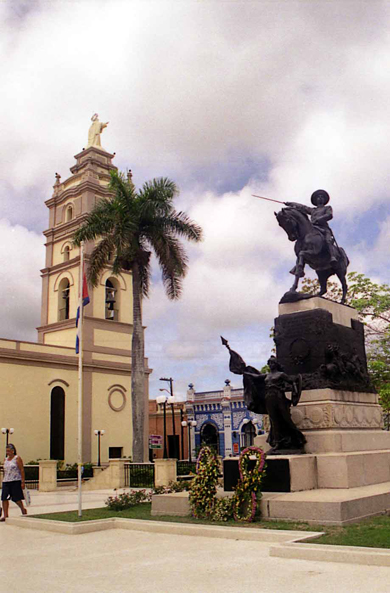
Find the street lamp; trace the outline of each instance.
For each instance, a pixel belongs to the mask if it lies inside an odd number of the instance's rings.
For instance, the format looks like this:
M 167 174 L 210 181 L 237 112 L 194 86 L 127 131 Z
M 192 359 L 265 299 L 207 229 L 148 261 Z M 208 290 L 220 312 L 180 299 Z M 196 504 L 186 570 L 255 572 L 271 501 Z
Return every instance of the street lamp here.
M 197 421 L 182 421 L 181 423 L 183 427 L 189 426 L 188 427 L 188 443 L 189 459 L 190 464 L 192 460 L 191 455 L 191 427 L 195 427 L 197 423 L 195 422 Z
M 165 459 L 169 456 L 167 455 L 166 438 L 166 410 L 167 396 L 160 396 L 156 398 L 156 400 L 157 404 L 161 404 L 163 405 L 164 423 L 164 435 L 163 439 L 164 441 L 164 445 L 163 458 Z
M 181 458 L 183 461 L 184 457 L 184 429 L 183 425 L 184 417 L 184 413 L 182 407 L 180 407 L 180 414 L 181 432 Z
M 173 379 L 171 378 L 167 378 L 163 377 L 159 380 L 169 382 L 170 386 L 170 398 L 169 398 L 167 403 L 171 404 L 172 420 L 173 434 L 174 440 L 173 438 L 174 446 L 174 456 L 177 457 L 176 444 L 175 420 L 174 407 L 173 403 L 174 405 L 175 399 L 173 393 Z M 160 391 L 169 391 L 162 388 L 161 387 Z
M 94 430 L 94 434 L 98 437 L 98 467 L 102 466 L 101 465 L 100 456 L 100 438 L 105 434 L 105 430 Z
M 1 432 L 6 435 L 6 447 L 8 446 L 9 434 L 13 434 L 14 432 L 14 428 L 1 428 Z

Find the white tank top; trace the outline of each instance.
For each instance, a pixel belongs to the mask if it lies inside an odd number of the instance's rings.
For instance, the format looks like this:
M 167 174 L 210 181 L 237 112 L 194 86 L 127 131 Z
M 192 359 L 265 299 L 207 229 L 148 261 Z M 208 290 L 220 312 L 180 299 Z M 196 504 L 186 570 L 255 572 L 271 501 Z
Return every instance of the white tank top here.
M 21 481 L 22 477 L 21 472 L 17 464 L 17 460 L 18 456 L 17 455 L 11 460 L 5 459 L 4 464 L 4 473 L 3 482 Z

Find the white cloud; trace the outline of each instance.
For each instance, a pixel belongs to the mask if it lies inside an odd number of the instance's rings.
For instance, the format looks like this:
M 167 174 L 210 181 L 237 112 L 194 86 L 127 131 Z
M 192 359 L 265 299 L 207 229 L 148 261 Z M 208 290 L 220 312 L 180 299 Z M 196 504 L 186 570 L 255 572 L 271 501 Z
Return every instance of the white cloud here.
M 0 224 L 0 259 L 2 267 L 2 304 L 0 310 L 1 337 L 24 339 L 32 341 L 36 341 L 36 334 L 35 327 L 40 326 L 41 284 L 38 271 L 43 267 L 43 244 L 42 237 L 18 225 L 13 227 L 7 220 L 1 219 Z
M 4 331 L 15 336 L 39 323 L 39 271 L 43 240 L 27 229 L 44 229 L 48 222 L 43 202 L 50 197 L 56 170 L 65 178 L 76 154 L 85 146 L 90 117 L 95 111 L 111 122 L 101 138 L 105 149 L 117 152 L 116 165 L 132 168 L 136 182 L 159 175 L 172 175 L 183 186 L 179 205 L 204 227 L 205 242 L 190 249 L 190 267 L 180 303 L 169 303 L 160 284 L 156 282 L 144 311 L 150 350 L 166 365 L 184 359 L 209 386 L 212 381 L 213 339 L 223 327 L 238 340 L 241 327 L 245 337 L 250 326 L 259 328 L 259 352 L 276 311 L 278 299 L 293 281 L 288 272 L 294 262 L 293 247 L 275 221 L 273 211 L 279 207 L 250 197 L 252 192 L 276 199 L 309 202 L 312 191 L 322 186 L 331 194 L 340 245 L 347 239 L 352 270 L 371 272 L 373 261 L 381 262 L 384 278 L 387 274 L 388 222 L 376 227 L 378 239 L 370 249 L 358 233 L 349 232 L 375 207 L 390 203 L 387 138 L 390 134 L 390 41 L 388 36 L 390 5 L 382 2 L 235 2 L 109 1 L 78 2 L 0 2 L 2 24 L 0 74 L 5 92 L 2 97 L 2 141 L 0 145 L 1 215 L 12 223 L 1 223 L 0 247 L 8 279 L 3 283 Z M 16 255 L 13 264 L 20 267 L 11 292 L 22 295 L 7 299 L 11 264 L 6 259 L 11 241 Z M 35 305 L 23 314 L 26 297 Z M 252 334 L 246 347 L 252 349 Z M 153 347 L 161 339 L 161 350 Z

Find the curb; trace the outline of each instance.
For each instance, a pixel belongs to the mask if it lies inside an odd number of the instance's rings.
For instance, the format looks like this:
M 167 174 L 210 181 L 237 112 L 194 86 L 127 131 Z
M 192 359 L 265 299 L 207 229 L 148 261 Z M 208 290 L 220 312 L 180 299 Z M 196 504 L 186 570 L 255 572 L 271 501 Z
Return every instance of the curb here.
M 256 529 L 248 528 L 200 525 L 131 519 L 119 518 L 111 518 L 74 523 L 34 518 L 21 517 L 7 519 L 7 524 L 23 528 L 60 533 L 71 535 L 77 535 L 112 529 L 123 529 L 146 532 L 203 537 L 222 539 L 229 539 L 260 542 L 265 543 L 276 543 L 306 540 L 322 534 L 318 532 L 301 532 L 285 530 Z
M 310 545 L 302 543 L 288 542 L 283 542 L 276 545 L 270 546 L 269 553 L 270 556 L 288 559 L 298 559 L 303 560 L 333 562 L 353 564 L 390 567 L 390 549 L 373 548 L 352 546 L 345 546 L 314 544 Z

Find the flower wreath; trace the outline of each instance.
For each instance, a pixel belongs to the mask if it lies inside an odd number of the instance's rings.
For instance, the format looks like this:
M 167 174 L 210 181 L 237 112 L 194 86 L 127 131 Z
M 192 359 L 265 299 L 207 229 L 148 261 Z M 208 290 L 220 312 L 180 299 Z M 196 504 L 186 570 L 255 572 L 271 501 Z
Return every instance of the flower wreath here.
M 246 521 L 250 522 L 254 520 L 257 506 L 257 500 L 261 495 L 260 489 L 265 463 L 265 455 L 263 449 L 251 446 L 243 450 L 240 456 L 238 464 L 239 468 L 240 478 L 236 487 L 233 502 L 233 515 L 236 521 Z M 251 455 L 256 457 L 256 463 L 253 469 L 249 471 L 249 463 Z M 243 511 L 247 506 L 247 512 Z
M 197 459 L 196 468 L 196 475 L 191 485 L 189 499 L 193 516 L 197 518 L 204 517 L 212 517 L 215 505 L 216 497 L 216 488 L 219 476 L 219 465 L 215 454 L 210 447 L 206 446 L 201 449 Z

